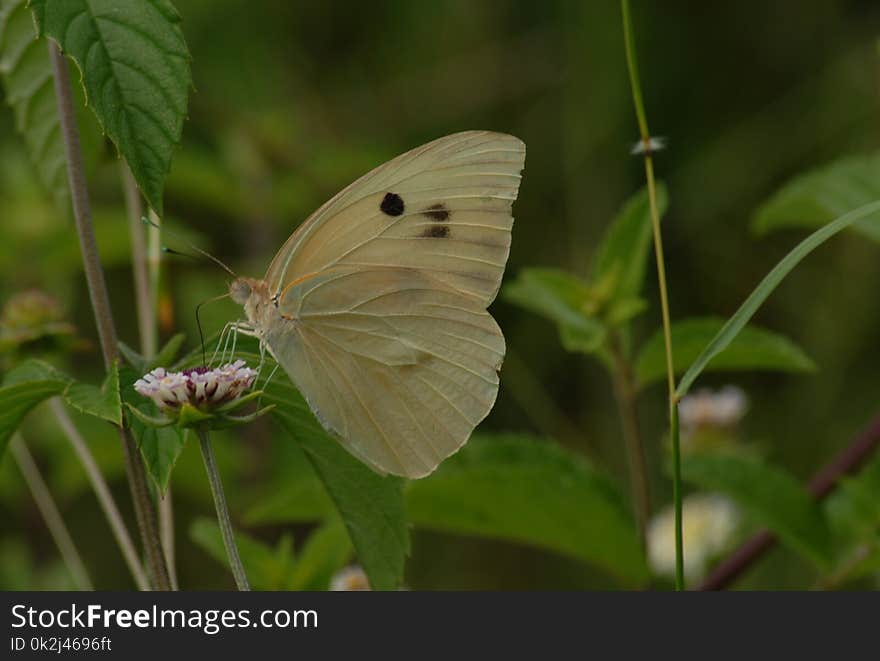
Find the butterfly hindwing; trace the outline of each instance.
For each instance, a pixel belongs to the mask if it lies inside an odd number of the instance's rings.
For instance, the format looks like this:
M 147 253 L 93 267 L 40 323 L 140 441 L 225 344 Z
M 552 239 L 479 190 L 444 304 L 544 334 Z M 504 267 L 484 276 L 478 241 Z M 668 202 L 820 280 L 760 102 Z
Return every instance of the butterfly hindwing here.
M 424 476 L 465 443 L 474 427 L 489 413 L 498 392 L 498 374 L 504 354 L 504 340 L 500 329 L 479 300 L 456 291 L 437 279 L 409 269 L 336 267 L 292 287 L 279 308 L 286 319 L 265 337 L 270 349 L 309 402 L 319 419 L 350 451 L 377 470 L 412 477 Z

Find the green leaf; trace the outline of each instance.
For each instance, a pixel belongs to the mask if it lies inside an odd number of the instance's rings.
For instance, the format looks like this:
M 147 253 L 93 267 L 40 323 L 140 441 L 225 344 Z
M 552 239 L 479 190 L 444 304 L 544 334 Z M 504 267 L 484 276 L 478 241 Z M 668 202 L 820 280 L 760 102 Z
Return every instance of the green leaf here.
M 519 272 L 517 279 L 504 286 L 502 294 L 505 300 L 538 314 L 556 323 L 559 330 L 562 342 L 566 350 L 585 353 L 593 353 L 601 347 L 605 337 L 605 330 L 602 324 L 594 317 L 585 312 L 585 306 L 591 297 L 591 290 L 587 283 L 562 270 L 547 268 L 527 268 Z
M 296 590 L 326 590 L 329 586 L 333 575 L 348 563 L 353 553 L 353 548 L 345 526 L 335 517 L 316 528 L 309 536 L 306 543 L 298 553 L 291 577 L 289 589 Z
M 796 177 L 760 206 L 753 220 L 753 229 L 761 234 L 783 228 L 792 227 L 817 228 L 850 210 L 880 199 L 880 151 L 871 154 L 851 156 L 839 160 Z M 876 241 L 880 241 L 880 217 L 864 218 L 853 225 L 853 229 Z
M 705 366 L 706 371 L 770 370 L 792 372 L 807 372 L 815 369 L 815 364 L 800 348 L 787 338 L 774 332 L 753 326 L 746 326 L 723 351 L 719 353 Z M 671 331 L 675 374 L 680 375 L 698 358 L 702 349 L 719 333 L 725 322 L 720 318 L 709 317 L 682 320 L 672 324 Z M 636 363 L 636 374 L 639 384 L 643 386 L 665 378 L 666 372 L 664 336 L 662 330 L 655 333 L 641 348 Z
M 712 359 L 727 347 L 745 326 L 761 305 L 791 270 L 813 250 L 839 232 L 860 220 L 871 217 L 880 210 L 880 201 L 875 201 L 845 214 L 812 234 L 801 242 L 780 261 L 761 282 L 736 312 L 706 346 L 679 382 L 676 394 L 679 398 L 687 393 L 690 387 Z
M 880 542 L 880 456 L 875 456 L 858 474 L 844 478 L 838 486 L 827 498 L 824 505 L 825 511 L 838 544 L 846 549 L 867 542 Z
M 29 361 L 7 375 L 0 390 L 0 458 L 6 450 L 9 440 L 18 428 L 26 415 L 36 406 L 45 400 L 63 392 L 69 381 L 51 367 L 38 361 Z
M 129 415 L 127 419 L 143 458 L 148 473 L 163 494 L 166 490 L 174 467 L 186 443 L 188 431 L 179 429 L 175 426 L 156 428 L 145 424 L 134 415 Z M 119 370 L 120 389 L 122 400 L 151 418 L 159 417 L 158 409 L 152 401 L 146 399 L 134 390 L 133 384 L 142 375 L 126 365 Z
M 240 531 L 235 531 L 235 537 L 240 556 L 250 583 L 255 590 L 289 590 L 291 585 L 294 562 L 292 536 L 285 534 L 280 538 L 277 546 L 273 548 L 263 542 Z M 190 538 L 205 550 L 228 570 L 229 564 L 220 529 L 216 521 L 208 518 L 198 518 L 190 525 Z
M 185 334 L 179 333 L 171 337 L 161 349 L 157 353 L 153 359 L 147 362 L 144 368 L 144 372 L 148 372 L 157 367 L 165 367 L 172 365 L 180 350 L 185 340 Z
M 161 217 L 164 181 L 170 167 L 173 148 L 180 140 L 191 81 L 190 58 L 179 24 L 181 18 L 169 0 L 32 0 L 30 4 L 40 33 L 54 39 L 79 67 L 87 100 L 102 127 L 125 158 L 145 198 Z
M 70 384 L 64 394 L 65 401 L 74 408 L 85 414 L 100 418 L 119 426 L 122 426 L 122 405 L 121 401 L 118 364 L 114 362 L 103 384 L 100 388 L 89 384 L 74 382 Z
M 509 540 L 555 551 L 598 566 L 632 584 L 639 584 L 647 579 L 648 574 L 633 518 L 616 488 L 581 457 L 566 451 L 553 442 L 522 436 L 476 436 L 432 475 L 410 484 L 407 491 L 408 510 L 415 527 Z
M 54 197 L 59 208 L 65 212 L 69 209 L 64 147 L 62 141 L 51 67 L 45 40 L 37 38 L 32 15 L 26 7 L 26 0 L 0 0 L 0 68 L 6 101 L 14 110 L 16 130 L 23 136 L 31 160 L 35 165 L 42 184 Z
M 615 274 L 616 284 L 612 297 L 617 300 L 637 297 L 643 286 L 648 255 L 652 241 L 652 226 L 648 193 L 646 187 L 630 198 L 608 228 L 595 256 L 593 268 L 593 281 L 600 281 L 611 274 Z M 658 212 L 661 219 L 668 205 L 668 196 L 665 186 L 658 182 L 657 189 L 657 202 Z
M 693 453 L 682 457 L 682 475 L 684 480 L 705 489 L 721 492 L 733 499 L 752 515 L 757 521 L 766 526 L 778 536 L 783 544 L 804 555 L 823 567 L 827 567 L 830 559 L 830 535 L 826 520 L 820 507 L 802 485 L 784 470 L 755 459 L 732 454 Z
M 346 526 L 360 563 L 375 590 L 394 590 L 401 584 L 406 556 L 409 552 L 410 544 L 403 491 L 403 479 L 391 476 L 380 476 L 347 452 L 317 421 L 305 401 L 282 370 L 278 370 L 265 391 L 264 404 L 275 404 L 272 416 L 286 434 L 301 447 Z M 255 366 L 260 360 L 256 339 L 239 336 L 235 355 Z M 199 350 L 186 357 L 182 364 L 194 364 L 202 359 Z M 264 372 L 271 373 L 274 366 L 268 357 Z M 215 336 L 208 344 L 213 345 L 217 341 Z

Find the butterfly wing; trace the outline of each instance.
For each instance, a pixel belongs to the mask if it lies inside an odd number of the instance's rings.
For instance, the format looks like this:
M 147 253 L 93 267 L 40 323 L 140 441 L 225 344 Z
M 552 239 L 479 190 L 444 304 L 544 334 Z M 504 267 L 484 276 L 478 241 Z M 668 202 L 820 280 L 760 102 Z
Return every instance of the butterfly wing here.
M 489 304 L 497 293 L 509 250 L 512 223 L 511 206 L 517 195 L 525 156 L 525 145 L 514 136 L 484 131 L 467 131 L 442 138 L 399 156 L 360 178 L 317 210 L 288 240 L 271 263 L 265 278 L 272 293 L 279 293 L 292 281 L 336 265 L 409 267 L 431 274 L 440 280 Z
M 467 132 L 446 137 L 402 155 L 359 179 L 315 212 L 290 238 L 270 265 L 265 281 L 277 298 L 281 319 L 264 333 L 270 349 L 304 395 L 319 419 L 350 451 L 377 470 L 412 477 L 423 477 L 464 444 L 475 426 L 488 414 L 496 397 L 505 339 L 486 309 L 497 293 L 509 250 L 512 202 L 516 199 L 526 148 L 516 137 L 488 132 Z
M 465 443 L 474 427 L 489 413 L 498 392 L 498 374 L 506 347 L 500 329 L 478 299 L 457 292 L 425 273 L 392 267 L 365 268 L 346 266 L 334 267 L 291 288 L 281 308 L 289 317 L 271 328 L 265 338 L 279 362 L 292 377 L 318 418 L 350 451 L 374 469 L 414 478 L 426 475 Z

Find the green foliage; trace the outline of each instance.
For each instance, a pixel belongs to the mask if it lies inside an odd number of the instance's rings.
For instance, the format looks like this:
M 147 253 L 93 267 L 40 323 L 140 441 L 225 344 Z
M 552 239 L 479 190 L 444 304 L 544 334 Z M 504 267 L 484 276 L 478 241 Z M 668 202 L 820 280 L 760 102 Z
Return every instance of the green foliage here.
M 874 217 L 880 210 L 880 201 L 875 201 L 848 212 L 815 232 L 801 242 L 780 261 L 760 283 L 741 306 L 706 346 L 681 379 L 676 392 L 679 397 L 683 396 L 713 358 L 729 346 L 762 304 L 776 288 L 789 272 L 816 248 L 839 232 L 861 220 Z
M 527 268 L 520 271 L 517 278 L 505 286 L 502 293 L 505 300 L 553 321 L 557 326 L 563 347 L 568 351 L 588 354 L 603 353 L 609 330 L 621 327 L 644 309 L 645 305 L 639 296 L 645 277 L 646 259 L 651 243 L 652 230 L 647 190 L 643 189 L 629 200 L 611 223 L 597 251 L 590 280 L 586 281 L 562 270 L 549 268 Z M 669 199 L 662 183 L 658 188 L 658 208 L 661 215 L 665 212 Z
M 144 374 L 157 367 L 166 366 L 172 364 L 180 352 L 186 337 L 184 333 L 177 333 L 171 337 L 161 349 L 156 354 L 152 360 L 148 360 L 138 352 L 123 342 L 119 342 L 119 349 L 128 364 L 137 371 Z
M 14 109 L 16 129 L 24 138 L 30 157 L 46 190 L 53 194 L 60 209 L 66 212 L 68 208 L 68 192 L 65 166 L 66 162 L 61 135 L 51 68 L 45 39 L 37 39 L 32 16 L 26 7 L 26 0 L 0 0 L 0 70 L 7 103 Z
M 118 364 L 114 362 L 104 382 L 100 388 L 89 384 L 74 382 L 65 390 L 64 399 L 69 405 L 83 413 L 103 419 L 118 426 L 122 426 L 122 407 L 120 391 L 119 372 Z
M 0 390 L 0 458 L 5 451 L 11 438 L 28 412 L 45 400 L 63 392 L 70 382 L 50 366 L 38 361 L 29 361 L 20 367 L 8 373 Z
M 411 548 L 404 503 L 403 480 L 392 476 L 380 476 L 344 450 L 341 445 L 324 430 L 283 370 L 278 370 L 266 390 L 263 403 L 276 406 L 271 415 L 287 435 L 300 446 L 344 522 L 360 562 L 375 590 L 396 589 L 402 581 L 405 558 Z M 253 338 L 238 337 L 236 356 L 254 365 L 260 363 L 256 342 Z M 182 364 L 192 364 L 201 358 L 194 352 L 183 360 Z M 269 373 L 275 365 L 267 365 L 263 368 Z M 212 346 L 217 343 L 215 338 L 208 342 Z
M 280 538 L 275 548 L 271 548 L 263 542 L 237 530 L 235 536 L 239 552 L 249 580 L 255 590 L 291 590 L 291 581 L 294 562 L 292 537 L 286 534 Z M 208 518 L 197 518 L 190 526 L 190 538 L 200 546 L 222 565 L 228 568 L 228 559 L 219 527 L 216 521 Z
M 615 487 L 582 458 L 566 451 L 550 441 L 522 436 L 473 437 L 462 450 L 442 464 L 435 474 L 410 484 L 407 493 L 407 504 L 413 524 L 422 528 L 510 540 L 556 551 L 603 568 L 630 584 L 641 584 L 648 575 L 633 518 Z
M 683 479 L 702 488 L 726 494 L 750 513 L 753 518 L 773 531 L 784 544 L 824 567 L 829 565 L 831 547 L 829 529 L 821 508 L 804 488 L 787 471 L 758 460 L 735 454 L 718 454 L 696 453 L 683 456 L 681 465 Z
M 706 371 L 771 370 L 791 372 L 807 372 L 815 369 L 815 365 L 805 352 L 787 338 L 779 334 L 753 326 L 746 326 L 725 349 L 716 355 L 705 367 Z M 673 323 L 671 329 L 675 373 L 680 376 L 699 356 L 701 351 L 719 332 L 726 322 L 722 318 L 708 317 L 681 320 Z M 641 348 L 636 361 L 636 376 L 640 385 L 644 386 L 665 378 L 666 371 L 664 339 L 662 330 L 658 330 Z
M 603 239 L 598 248 L 593 262 L 593 281 L 599 281 L 613 274 L 615 282 L 612 298 L 616 300 L 630 299 L 639 295 L 644 283 L 647 259 L 652 243 L 652 227 L 648 192 L 646 188 L 630 198 L 608 228 Z M 658 213 L 662 220 L 668 205 L 668 195 L 665 185 L 658 181 L 656 190 Z
M 289 588 L 293 590 L 322 590 L 327 589 L 334 574 L 347 564 L 353 553 L 353 548 L 345 526 L 334 516 L 311 532 L 305 544 L 299 552 L 290 577 Z
M 752 226 L 759 234 L 788 227 L 817 228 L 851 210 L 880 199 L 880 153 L 844 157 L 823 167 L 800 174 L 760 206 L 754 217 Z M 876 241 L 880 241 L 880 217 L 867 217 L 854 224 L 853 229 Z
M 122 153 L 148 203 L 161 215 L 164 181 L 170 167 L 173 148 L 179 142 L 187 109 L 188 94 L 191 85 L 190 58 L 179 24 L 180 16 L 169 0 L 31 0 L 30 4 L 40 33 L 57 41 L 65 53 L 71 57 L 80 69 L 87 100 L 103 129 Z

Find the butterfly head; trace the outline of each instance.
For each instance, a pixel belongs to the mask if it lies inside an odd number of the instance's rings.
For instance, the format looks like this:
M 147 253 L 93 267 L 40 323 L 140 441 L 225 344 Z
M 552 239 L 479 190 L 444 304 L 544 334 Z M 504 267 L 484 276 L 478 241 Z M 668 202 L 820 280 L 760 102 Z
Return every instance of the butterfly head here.
M 229 290 L 230 298 L 236 303 L 240 305 L 245 305 L 247 301 L 250 297 L 253 291 L 253 287 L 249 278 L 236 278 L 230 285 Z

